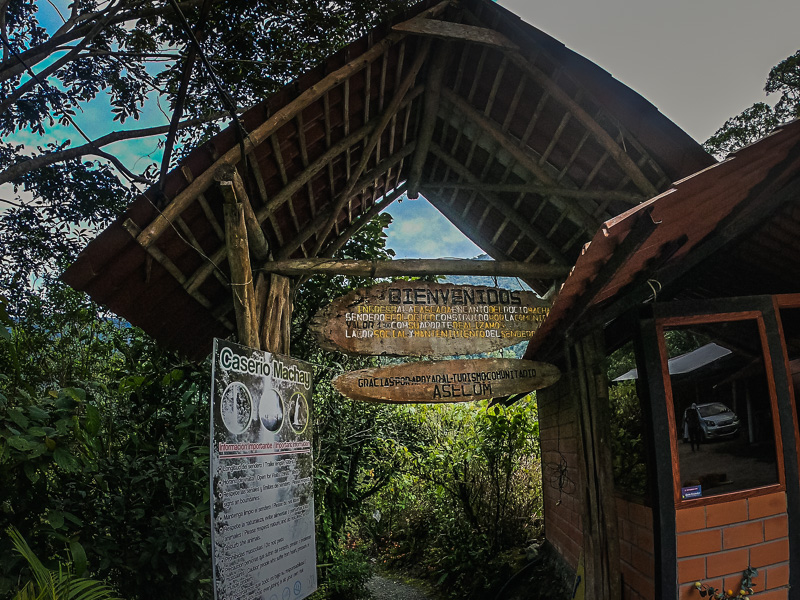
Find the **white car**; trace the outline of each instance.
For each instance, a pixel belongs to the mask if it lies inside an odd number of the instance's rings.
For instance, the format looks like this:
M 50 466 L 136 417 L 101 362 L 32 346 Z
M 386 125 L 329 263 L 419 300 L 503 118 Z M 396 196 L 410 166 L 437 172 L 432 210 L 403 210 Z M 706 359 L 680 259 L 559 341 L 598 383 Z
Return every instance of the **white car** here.
M 739 418 L 732 410 L 722 403 L 716 402 L 711 403 L 698 404 L 697 409 L 701 417 L 700 421 L 702 430 L 702 437 L 703 441 L 716 438 L 731 436 L 735 436 L 739 432 L 740 422 Z M 690 406 L 684 412 L 683 422 L 684 424 L 684 440 L 687 441 L 689 437 L 687 418 L 688 411 L 693 410 Z

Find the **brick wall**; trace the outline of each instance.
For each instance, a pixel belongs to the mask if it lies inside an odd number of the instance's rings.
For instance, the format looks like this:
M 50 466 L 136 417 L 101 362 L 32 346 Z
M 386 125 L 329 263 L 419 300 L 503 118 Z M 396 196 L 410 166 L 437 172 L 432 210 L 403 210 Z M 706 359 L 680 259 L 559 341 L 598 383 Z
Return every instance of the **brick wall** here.
M 655 566 L 654 555 L 654 545 L 652 509 L 640 503 L 634 502 L 618 497 L 616 502 L 619 527 L 620 566 L 623 579 L 623 600 L 651 600 L 655 594 L 654 575 Z
M 579 475 L 578 471 L 575 411 L 573 403 L 568 393 L 569 389 L 567 377 L 565 375 L 557 384 L 537 392 L 542 460 L 545 527 L 545 536 L 572 568 L 576 570 L 582 548 L 583 540 L 581 521 L 581 513 L 577 489 Z M 566 475 L 570 481 L 564 481 L 561 491 L 558 487 L 558 468 L 563 458 L 566 462 Z
M 700 596 L 693 586 L 694 581 L 701 581 L 719 589 L 738 591 L 742 573 L 749 565 L 760 570 L 755 580 L 755 594 L 751 597 L 760 600 L 784 600 L 788 598 L 789 558 L 788 525 L 785 493 L 781 492 L 724 503 L 681 509 L 676 512 L 679 600 L 700 600 Z

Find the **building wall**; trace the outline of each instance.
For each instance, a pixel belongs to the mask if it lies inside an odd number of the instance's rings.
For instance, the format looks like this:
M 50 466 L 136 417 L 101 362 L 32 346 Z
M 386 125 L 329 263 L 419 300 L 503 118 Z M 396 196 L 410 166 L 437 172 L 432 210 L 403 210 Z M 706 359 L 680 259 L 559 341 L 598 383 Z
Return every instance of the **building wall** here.
M 576 435 L 577 431 L 574 404 L 570 397 L 567 377 L 565 375 L 557 384 L 537 392 L 542 460 L 545 536 L 571 567 L 577 569 L 583 542 L 581 511 L 577 487 L 579 479 Z
M 655 595 L 654 574 L 655 570 L 654 551 L 653 518 L 652 509 L 641 503 L 617 497 L 617 513 L 619 528 L 620 566 L 622 577 L 623 600 L 651 600 Z
M 679 600 L 698 600 L 700 596 L 693 586 L 694 582 L 700 581 L 716 588 L 738 592 L 743 571 L 749 566 L 759 569 L 759 574 L 754 580 L 754 598 L 758 600 L 784 600 L 788 598 L 789 562 L 788 519 L 785 493 L 781 492 L 722 503 L 681 509 L 676 512 Z

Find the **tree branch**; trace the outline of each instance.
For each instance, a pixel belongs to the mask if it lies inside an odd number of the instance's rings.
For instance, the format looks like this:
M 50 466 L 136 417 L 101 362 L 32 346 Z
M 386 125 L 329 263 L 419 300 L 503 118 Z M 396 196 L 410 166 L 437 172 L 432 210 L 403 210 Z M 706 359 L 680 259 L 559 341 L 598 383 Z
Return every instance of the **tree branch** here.
M 25 70 L 24 64 L 33 67 L 50 56 L 58 47 L 81 38 L 88 34 L 93 28 L 97 20 L 107 13 L 108 9 L 101 11 L 79 15 L 75 19 L 71 18 L 67 23 L 76 25 L 71 29 L 65 30 L 66 25 L 61 27 L 53 37 L 38 45 L 19 53 L 20 62 L 14 57 L 8 57 L 0 63 L 0 83 L 6 81 L 23 74 Z M 109 20 L 106 26 L 121 24 L 129 21 L 174 14 L 174 10 L 169 4 L 156 8 L 144 8 L 118 13 Z M 178 4 L 182 10 L 191 8 L 201 3 L 203 0 L 186 0 Z M 216 4 L 223 0 L 211 0 Z
M 120 141 L 161 135 L 168 132 L 169 125 L 139 129 L 113 132 L 83 145 L 55 152 L 48 153 L 25 159 L 15 163 L 0 173 L 0 184 L 7 183 L 37 169 L 56 163 L 86 155 L 98 155 L 98 150 L 102 147 Z M 213 114 L 207 118 L 188 119 L 180 124 L 179 129 L 184 129 L 223 118 L 229 116 L 227 112 Z

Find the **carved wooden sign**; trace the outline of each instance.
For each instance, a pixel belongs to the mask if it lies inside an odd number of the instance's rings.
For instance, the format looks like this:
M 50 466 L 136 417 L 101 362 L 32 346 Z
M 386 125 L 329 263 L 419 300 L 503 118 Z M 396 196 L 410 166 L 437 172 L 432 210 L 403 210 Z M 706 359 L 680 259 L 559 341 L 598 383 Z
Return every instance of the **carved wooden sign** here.
M 489 352 L 528 340 L 549 313 L 549 303 L 530 292 L 489 287 L 438 283 L 397 281 L 360 289 L 339 298 L 318 312 L 311 325 L 311 330 L 321 347 L 328 350 L 339 350 L 353 354 L 413 356 L 449 356 Z
M 469 401 L 525 393 L 552 385 L 560 378 L 560 370 L 552 364 L 516 359 L 487 358 L 416 362 L 344 373 L 335 378 L 333 384 L 340 393 L 353 399 L 374 402 L 397 403 L 454 402 Z

